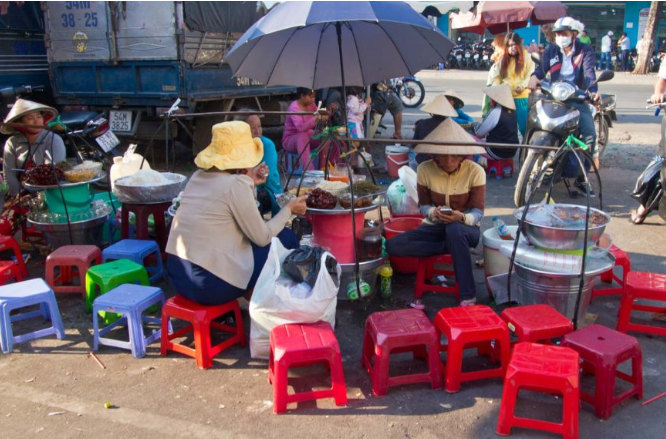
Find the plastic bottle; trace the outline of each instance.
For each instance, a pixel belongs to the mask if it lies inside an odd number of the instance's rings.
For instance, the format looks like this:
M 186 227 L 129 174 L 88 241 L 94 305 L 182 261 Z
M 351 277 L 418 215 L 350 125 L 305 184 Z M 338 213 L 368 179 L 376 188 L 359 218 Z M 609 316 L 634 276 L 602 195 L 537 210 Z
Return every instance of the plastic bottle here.
M 391 285 L 391 280 L 393 272 L 392 268 L 388 262 L 384 265 L 381 269 L 379 274 L 381 279 L 380 288 L 380 294 L 383 299 L 388 299 L 392 296 Z
M 109 178 L 111 183 L 112 188 L 113 188 L 115 180 L 122 177 L 132 175 L 141 169 L 152 169 L 146 159 L 145 161 L 143 156 L 134 152 L 136 145 L 130 145 L 126 153 L 121 157 L 114 157 L 114 164 L 111 166 Z
M 513 240 L 513 238 L 510 233 L 506 225 L 498 216 L 494 216 L 492 219 L 493 223 L 493 225 L 497 231 L 498 234 L 501 239 L 506 240 Z

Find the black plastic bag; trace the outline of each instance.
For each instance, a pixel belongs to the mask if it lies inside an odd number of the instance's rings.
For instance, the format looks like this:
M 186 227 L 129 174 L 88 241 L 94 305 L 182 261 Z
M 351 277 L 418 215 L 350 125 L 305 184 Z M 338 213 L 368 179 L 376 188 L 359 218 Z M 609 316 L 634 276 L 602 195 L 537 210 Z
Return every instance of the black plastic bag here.
M 659 156 L 654 157 L 637 179 L 634 189 L 631 196 L 646 208 L 648 213 L 657 207 L 663 193 L 661 181 L 661 174 L 664 158 Z
M 303 245 L 291 252 L 284 260 L 282 266 L 284 272 L 297 282 L 305 282 L 313 288 L 321 268 L 321 263 L 322 255 L 326 252 L 322 248 Z M 328 256 L 325 261 L 325 268 L 334 279 L 338 279 L 336 270 L 337 262 L 332 256 Z

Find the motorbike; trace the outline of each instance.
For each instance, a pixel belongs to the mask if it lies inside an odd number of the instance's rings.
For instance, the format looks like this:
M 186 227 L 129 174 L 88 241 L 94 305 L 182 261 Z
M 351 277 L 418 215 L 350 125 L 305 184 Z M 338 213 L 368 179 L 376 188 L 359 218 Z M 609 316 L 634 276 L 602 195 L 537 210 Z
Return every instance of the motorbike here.
M 424 86 L 420 80 L 413 76 L 407 76 L 405 77 L 391 80 L 391 86 L 392 90 L 400 99 L 405 107 L 410 108 L 418 107 L 423 102 L 425 95 L 425 90 Z
M 110 129 L 108 121 L 104 114 L 87 111 L 66 111 L 60 113 L 53 125 L 53 130 L 63 138 L 67 153 L 67 157 L 74 157 L 79 164 L 85 160 L 92 160 L 102 163 L 102 168 L 105 172 L 105 177 L 95 182 L 96 186 L 103 189 L 108 189 L 108 177 L 110 168 L 113 163 L 113 157 L 121 155 L 117 148 L 120 141 Z M 33 86 L 26 85 L 22 86 L 3 88 L 0 92 L 3 102 L 4 109 L 9 109 L 18 98 L 30 98 L 33 93 L 44 89 L 44 86 Z
M 578 134 L 578 127 L 580 114 L 578 110 L 570 108 L 567 103 L 588 101 L 589 94 L 587 90 L 581 90 L 569 82 L 563 81 L 557 81 L 553 83 L 546 79 L 540 84 L 541 92 L 532 94 L 526 129 L 527 144 L 538 146 L 545 146 L 558 147 L 562 146 L 569 136 Z M 514 202 L 517 207 L 524 205 L 529 199 L 533 191 L 539 188 L 545 175 L 549 172 L 553 183 L 563 181 L 570 195 L 573 196 L 568 179 L 580 176 L 580 170 L 573 153 L 563 155 L 564 165 L 557 166 L 554 162 L 557 152 L 553 150 L 530 149 L 522 155 L 522 165 L 517 180 L 514 196 Z M 600 74 L 595 83 L 609 80 L 614 77 L 614 71 L 606 70 Z M 560 175 L 556 175 L 555 170 L 559 170 Z
M 631 196 L 645 208 L 645 212 L 643 214 L 635 224 L 641 224 L 643 221 L 652 211 L 657 210 L 661 218 L 666 221 L 666 199 L 663 195 L 666 184 L 666 169 L 664 166 L 664 151 L 666 139 L 666 117 L 663 117 L 661 125 L 661 156 L 656 156 L 647 166 L 637 179 L 634 189 Z M 656 114 L 658 115 L 660 111 L 666 109 L 666 103 L 660 104 L 649 104 L 648 108 L 658 107 Z
M 601 99 L 592 105 L 592 112 L 595 124 L 597 134 L 596 143 L 596 150 L 600 159 L 608 143 L 609 135 L 609 130 L 613 125 L 613 121 L 617 121 L 616 106 L 616 94 L 601 94 Z

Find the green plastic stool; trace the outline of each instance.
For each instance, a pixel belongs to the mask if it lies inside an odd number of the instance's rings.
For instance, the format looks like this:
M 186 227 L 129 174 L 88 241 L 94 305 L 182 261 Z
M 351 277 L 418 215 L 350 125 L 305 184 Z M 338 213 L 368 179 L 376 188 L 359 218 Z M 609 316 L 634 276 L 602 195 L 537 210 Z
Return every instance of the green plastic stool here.
M 119 259 L 113 261 L 93 266 L 89 268 L 86 274 L 86 294 L 85 309 L 88 313 L 92 312 L 93 303 L 98 294 L 96 288 L 99 287 L 99 296 L 122 284 L 132 283 L 146 286 L 150 286 L 148 275 L 145 267 L 134 262 L 128 259 Z M 100 315 L 104 320 L 107 325 L 116 321 L 121 316 L 115 313 L 111 313 L 100 311 Z

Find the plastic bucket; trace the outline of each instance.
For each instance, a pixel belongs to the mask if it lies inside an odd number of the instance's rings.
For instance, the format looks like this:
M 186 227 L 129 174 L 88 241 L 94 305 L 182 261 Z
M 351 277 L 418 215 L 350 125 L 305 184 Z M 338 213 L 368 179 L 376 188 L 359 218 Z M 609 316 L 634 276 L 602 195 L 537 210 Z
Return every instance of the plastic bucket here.
M 386 167 L 389 177 L 394 178 L 399 178 L 398 170 L 400 167 L 408 165 L 409 161 L 409 153 L 410 149 L 408 147 L 400 145 L 388 145 L 385 147 Z
M 483 244 L 484 266 L 486 278 L 490 276 L 506 273 L 508 273 L 510 262 L 509 258 L 500 253 L 499 248 L 504 244 L 509 243 L 513 243 L 513 241 L 502 240 L 499 236 L 495 227 L 491 227 L 483 232 L 483 236 L 482 240 Z M 506 226 L 512 236 L 515 236 L 517 232 L 517 226 Z
M 395 218 L 387 219 L 384 224 L 384 228 L 387 240 L 402 233 L 416 228 L 422 224 L 422 218 L 416 217 L 399 217 Z M 392 267 L 396 272 L 406 274 L 412 274 L 416 273 L 418 266 L 418 258 L 414 257 L 400 257 L 390 256 L 390 262 Z
M 89 184 L 81 184 L 72 186 L 65 186 L 61 188 L 50 188 L 45 190 L 45 201 L 48 208 L 51 212 L 64 214 L 66 209 L 69 214 L 83 210 L 89 209 L 93 198 L 93 193 Z

